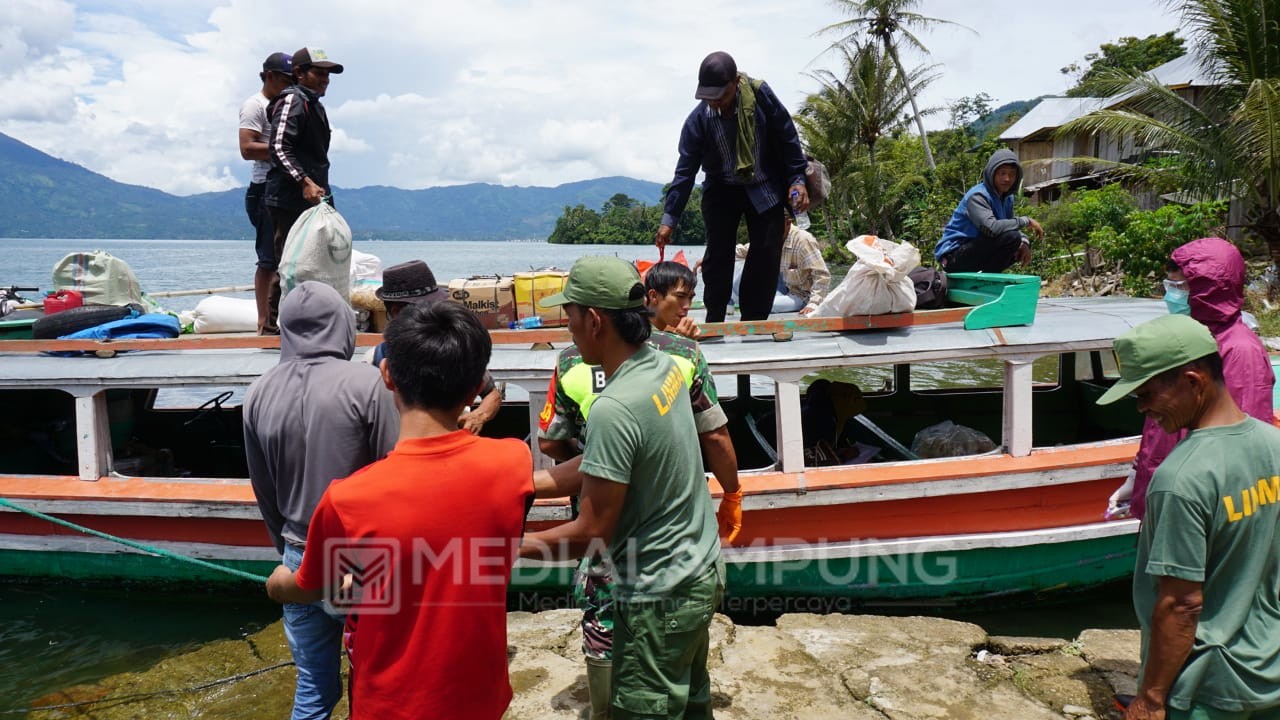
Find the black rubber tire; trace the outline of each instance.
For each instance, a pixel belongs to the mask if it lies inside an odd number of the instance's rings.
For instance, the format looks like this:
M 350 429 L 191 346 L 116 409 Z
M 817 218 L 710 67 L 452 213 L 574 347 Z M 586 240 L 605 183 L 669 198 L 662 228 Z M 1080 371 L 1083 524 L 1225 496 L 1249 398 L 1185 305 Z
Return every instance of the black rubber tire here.
M 85 305 L 42 317 L 32 325 L 32 335 L 34 339 L 54 339 L 105 323 L 127 318 L 133 310 L 127 306 Z

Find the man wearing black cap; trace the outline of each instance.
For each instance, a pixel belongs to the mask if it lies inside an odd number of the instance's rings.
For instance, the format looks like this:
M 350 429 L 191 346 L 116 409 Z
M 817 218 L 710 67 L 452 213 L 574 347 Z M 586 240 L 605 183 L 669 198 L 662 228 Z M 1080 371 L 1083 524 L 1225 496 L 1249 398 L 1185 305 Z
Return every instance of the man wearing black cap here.
M 390 321 L 411 304 L 432 304 L 449 299 L 448 289 L 438 284 L 433 272 L 423 260 L 413 260 L 386 268 L 383 272 L 383 284 L 375 292 L 375 296 L 384 303 Z M 497 384 L 487 370 L 484 376 L 484 383 L 480 392 L 481 401 L 471 409 L 463 412 L 458 419 L 458 427 L 478 435 L 485 424 L 496 415 L 502 401 L 505 386 Z M 386 343 L 381 343 L 373 349 L 369 358 L 375 367 L 380 367 L 386 355 Z
M 291 61 L 297 84 L 281 92 L 270 108 L 271 124 L 268 144 L 272 167 L 267 177 L 266 203 L 269 207 L 274 227 L 273 242 L 275 257 L 280 258 L 290 229 L 303 211 L 328 197 L 331 205 L 328 154 L 331 132 L 326 112 L 319 99 L 325 95 L 331 73 L 343 73 L 343 66 L 329 60 L 324 51 L 316 48 L 302 48 L 293 54 Z M 273 281 L 264 333 L 278 334 L 276 320 L 281 293 L 278 277 Z
M 255 245 L 257 260 L 254 285 L 258 316 L 258 333 L 262 333 L 267 323 L 271 290 L 279 260 L 274 248 L 273 227 L 269 211 L 265 201 L 267 176 L 271 166 L 267 140 L 270 126 L 269 103 L 293 83 L 292 58 L 285 52 L 272 53 L 264 62 L 260 74 L 262 87 L 242 103 L 239 118 L 239 147 L 242 158 L 253 162 L 251 181 L 245 196 L 245 209 L 255 230 Z
M 807 210 L 809 202 L 805 182 L 806 160 L 791 116 L 767 84 L 738 72 L 734 59 L 725 52 L 713 52 L 702 61 L 695 98 L 701 101 L 688 116 L 681 131 L 678 163 L 666 198 L 663 218 L 654 240 L 657 247 L 665 247 L 686 206 L 699 168 L 706 172 L 702 209 L 708 238 L 703 267 L 705 282 L 704 300 L 708 322 L 722 322 L 730 298 L 738 225 L 745 216 L 751 247 L 745 263 L 739 295 L 742 320 L 768 319 L 777 285 L 783 238 L 783 216 L 787 202 L 797 211 Z

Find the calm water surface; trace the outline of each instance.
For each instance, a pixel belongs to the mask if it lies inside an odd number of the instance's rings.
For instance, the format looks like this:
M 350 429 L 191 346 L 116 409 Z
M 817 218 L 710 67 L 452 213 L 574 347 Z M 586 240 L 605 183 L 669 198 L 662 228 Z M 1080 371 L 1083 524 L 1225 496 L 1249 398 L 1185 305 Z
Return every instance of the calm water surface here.
M 0 669 L 0 717 L 19 717 L 3 711 L 26 707 L 43 696 L 69 686 L 126 671 L 140 670 L 202 642 L 250 633 L 280 617 L 278 607 L 263 598 L 250 595 L 149 593 L 145 591 L 71 585 L 0 585 Z M 130 263 L 145 293 L 252 284 L 254 252 L 250 241 L 0 239 L 0 256 L 5 257 L 0 283 L 51 289 L 51 269 L 66 253 L 102 249 Z M 651 246 L 564 246 L 538 242 L 409 242 L 356 242 L 356 249 L 378 256 L 386 266 L 412 259 L 427 260 L 440 281 L 477 274 L 507 274 L 552 266 L 567 269 L 582 254 L 607 254 L 629 259 L 658 259 Z M 1126 585 L 1114 585 L 1052 607 L 984 613 L 941 612 L 947 616 L 978 623 L 994 634 L 1047 635 L 1071 638 L 1087 627 L 1136 627 Z M 969 381 L 998 385 L 1001 377 L 998 363 L 974 366 Z M 193 308 L 201 297 L 164 299 L 165 308 L 176 311 Z M 871 388 L 880 379 L 873 368 L 867 377 L 850 378 Z M 684 248 L 690 262 L 702 257 L 702 247 Z M 1052 381 L 1053 369 L 1037 367 L 1037 378 Z M 913 614 L 935 611 L 910 609 Z

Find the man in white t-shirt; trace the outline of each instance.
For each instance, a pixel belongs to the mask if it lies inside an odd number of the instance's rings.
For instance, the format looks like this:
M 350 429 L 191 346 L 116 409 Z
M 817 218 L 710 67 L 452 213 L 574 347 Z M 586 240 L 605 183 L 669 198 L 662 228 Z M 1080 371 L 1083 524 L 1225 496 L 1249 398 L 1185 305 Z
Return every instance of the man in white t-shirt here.
M 260 90 L 245 100 L 241 107 L 239 117 L 239 147 L 242 158 L 253 162 L 251 181 L 245 196 L 245 209 L 255 230 L 255 245 L 257 256 L 257 267 L 254 280 L 258 317 L 258 331 L 260 335 L 268 318 L 268 302 L 279 259 L 275 257 L 272 221 L 265 202 L 266 177 L 271 166 L 267 142 L 270 125 L 269 104 L 281 92 L 293 83 L 291 55 L 281 52 L 271 54 L 264 62 L 260 74 L 263 85 Z

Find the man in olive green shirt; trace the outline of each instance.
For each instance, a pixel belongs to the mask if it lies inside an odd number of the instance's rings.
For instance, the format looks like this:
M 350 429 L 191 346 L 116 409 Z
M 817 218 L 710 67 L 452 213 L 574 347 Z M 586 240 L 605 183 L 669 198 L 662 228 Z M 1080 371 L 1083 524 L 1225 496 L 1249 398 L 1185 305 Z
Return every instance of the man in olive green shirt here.
M 1126 720 L 1169 718 L 1173 720 L 1280 720 L 1280 430 L 1243 413 L 1224 387 L 1218 345 L 1206 327 L 1187 316 L 1168 315 L 1139 326 L 1114 340 L 1122 377 L 1098 402 L 1105 405 L 1133 392 L 1139 409 L 1169 432 L 1191 431 L 1156 470 L 1147 494 L 1147 513 L 1140 531 L 1133 600 L 1142 630 L 1142 669 L 1138 694 L 1126 710 Z
M 606 380 L 586 420 L 579 517 L 567 523 L 525 536 L 520 555 L 538 558 L 581 557 L 594 542 L 605 541 L 614 564 L 616 588 L 611 711 L 614 720 L 643 717 L 711 718 L 710 683 L 706 668 L 710 622 L 723 590 L 724 571 L 715 516 L 702 465 L 698 435 L 683 374 L 672 358 L 645 343 L 651 330 L 644 304 L 645 291 L 635 267 L 615 257 L 584 257 L 574 264 L 563 292 L 540 301 L 543 306 L 565 305 L 572 337 L 585 362 L 602 367 Z

